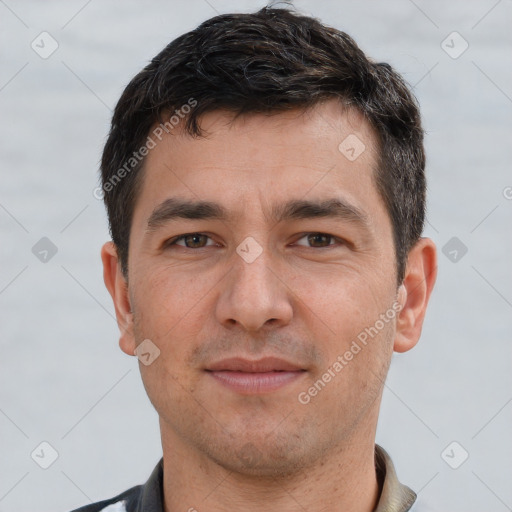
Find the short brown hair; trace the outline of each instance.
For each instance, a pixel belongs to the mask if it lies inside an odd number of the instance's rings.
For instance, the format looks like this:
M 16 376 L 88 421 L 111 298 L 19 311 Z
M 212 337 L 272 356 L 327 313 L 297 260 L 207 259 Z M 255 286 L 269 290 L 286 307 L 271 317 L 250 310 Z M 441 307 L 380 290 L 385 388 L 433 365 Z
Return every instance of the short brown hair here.
M 421 122 L 417 101 L 400 75 L 389 64 L 372 62 L 346 33 L 324 25 L 317 19 L 283 9 L 265 7 L 255 13 L 219 15 L 204 22 L 195 29 L 178 37 L 167 46 L 140 72 L 130 81 L 118 102 L 113 115 L 110 133 L 103 152 L 101 164 L 102 185 L 112 239 L 117 248 L 123 272 L 127 276 L 129 237 L 134 207 L 142 179 L 144 158 L 137 152 L 146 142 L 151 129 L 157 122 L 163 122 L 163 116 L 174 112 L 184 119 L 184 129 L 192 136 L 203 136 L 198 121 L 202 114 L 218 109 L 226 109 L 238 116 L 245 113 L 276 113 L 290 109 L 311 107 L 324 99 L 337 98 L 344 104 L 361 112 L 377 134 L 379 150 L 376 186 L 384 201 L 393 226 L 398 285 L 403 281 L 408 252 L 421 235 L 424 223 L 426 187 L 424 171 L 425 159 Z M 183 115 L 182 106 L 191 104 L 191 98 L 197 103 Z

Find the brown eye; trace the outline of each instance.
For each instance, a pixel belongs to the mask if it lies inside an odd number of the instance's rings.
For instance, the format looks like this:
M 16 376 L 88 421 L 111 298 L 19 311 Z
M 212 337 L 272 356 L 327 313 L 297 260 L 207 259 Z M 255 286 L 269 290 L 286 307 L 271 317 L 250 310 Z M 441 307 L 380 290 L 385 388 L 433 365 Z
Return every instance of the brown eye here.
M 184 246 L 187 248 L 196 249 L 205 247 L 206 243 L 209 238 L 208 236 L 201 233 L 192 233 L 188 234 L 185 234 L 178 237 L 174 239 L 174 240 L 167 244 L 168 246 L 177 245 Z M 183 241 L 183 244 L 179 244 L 177 243 Z
M 307 239 L 308 246 L 312 248 L 321 248 L 336 245 L 331 243 L 332 240 L 341 241 L 333 236 L 328 234 L 322 233 L 308 233 L 299 240 Z M 298 245 L 303 245 L 302 243 Z
M 316 246 L 316 244 L 320 244 L 321 247 L 330 245 L 330 242 L 332 238 L 330 235 L 320 234 L 312 234 L 308 236 L 308 242 Z

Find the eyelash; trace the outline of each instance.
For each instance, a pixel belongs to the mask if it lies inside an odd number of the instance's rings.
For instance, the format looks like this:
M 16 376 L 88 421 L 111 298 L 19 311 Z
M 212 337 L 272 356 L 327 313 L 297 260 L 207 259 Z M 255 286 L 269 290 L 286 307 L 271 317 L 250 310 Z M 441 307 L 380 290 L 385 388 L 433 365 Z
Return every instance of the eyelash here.
M 211 241 L 211 237 L 204 233 L 196 232 L 186 233 L 169 240 L 165 243 L 165 247 L 168 248 L 177 245 L 177 242 L 181 241 L 190 236 L 198 235 L 208 237 Z M 345 240 L 339 238 L 327 233 L 319 232 L 308 232 L 300 234 L 302 235 L 297 241 L 301 240 L 309 235 L 319 235 L 327 237 L 332 241 L 333 240 L 337 242 L 341 245 L 346 245 Z M 331 247 L 335 247 L 335 244 L 330 244 L 323 247 L 305 247 L 311 249 L 326 249 Z M 195 250 L 204 249 L 212 246 L 208 246 L 196 248 L 192 248 L 180 245 L 179 247 L 183 247 L 185 249 Z

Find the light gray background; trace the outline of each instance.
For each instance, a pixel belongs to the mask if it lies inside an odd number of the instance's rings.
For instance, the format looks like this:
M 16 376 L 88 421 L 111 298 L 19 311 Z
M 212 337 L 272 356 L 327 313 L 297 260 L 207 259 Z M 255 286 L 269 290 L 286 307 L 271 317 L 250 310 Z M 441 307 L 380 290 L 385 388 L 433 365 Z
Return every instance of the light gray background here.
M 114 495 L 146 480 L 161 454 L 157 417 L 143 389 L 136 360 L 120 352 L 113 307 L 103 284 L 99 251 L 108 234 L 103 204 L 93 197 L 100 155 L 114 105 L 129 79 L 171 40 L 217 13 L 256 10 L 266 2 L 204 0 L 170 1 L 0 1 L 0 146 L 1 150 L 0 221 L 1 230 L 0 297 L 0 511 L 64 511 Z M 511 248 L 512 188 L 511 162 L 512 72 L 512 1 L 324 1 L 297 1 L 299 9 L 349 33 L 371 57 L 390 62 L 413 86 L 421 106 L 427 132 L 429 207 L 426 235 L 433 238 L 439 247 L 439 275 L 420 342 L 412 352 L 395 355 L 385 390 L 377 439 L 393 457 L 400 479 L 441 512 L 499 512 L 512 509 L 512 385 L 511 359 L 512 305 Z M 29 455 L 44 440 L 58 450 L 59 458 L 45 471 Z M 454 440 L 470 455 L 458 469 L 450 468 L 440 454 Z M 441 43 L 455 30 L 470 44 L 457 60 L 446 54 Z M 30 46 L 46 30 L 60 45 L 55 53 L 43 60 Z M 45 235 L 59 248 L 57 254 L 44 264 L 30 249 Z M 454 263 L 441 250 L 455 236 L 469 249 Z M 462 48 L 460 39 L 446 40 L 453 52 Z M 459 460 L 462 448 L 455 448 L 450 461 Z

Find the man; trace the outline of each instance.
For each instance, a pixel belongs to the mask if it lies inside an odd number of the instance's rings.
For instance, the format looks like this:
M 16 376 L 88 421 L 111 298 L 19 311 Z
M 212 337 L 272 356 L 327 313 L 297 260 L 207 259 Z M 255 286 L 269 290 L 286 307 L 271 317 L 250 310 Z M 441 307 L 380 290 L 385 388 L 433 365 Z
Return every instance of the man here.
M 430 239 L 421 237 L 425 212 L 425 191 L 423 135 L 417 104 L 401 78 L 389 65 L 370 61 L 348 35 L 288 10 L 265 8 L 256 13 L 219 15 L 173 41 L 129 83 L 117 105 L 102 160 L 102 192 L 108 212 L 112 239 L 102 249 L 105 283 L 114 301 L 123 352 L 138 357 L 144 386 L 160 418 L 163 457 L 145 485 L 134 487 L 116 497 L 78 509 L 84 511 L 282 511 L 421 512 L 415 492 L 398 481 L 390 456 L 374 442 L 379 408 L 392 353 L 410 350 L 418 341 L 436 274 L 436 247 Z

